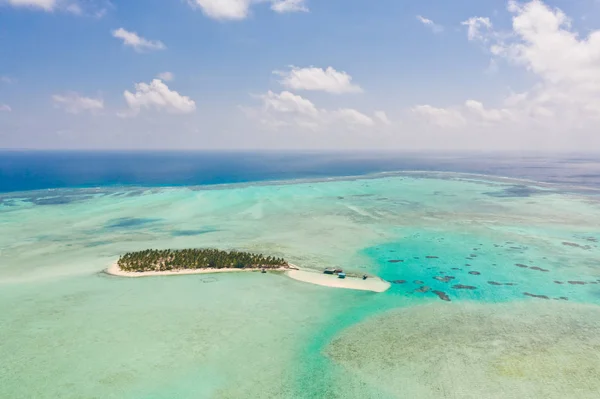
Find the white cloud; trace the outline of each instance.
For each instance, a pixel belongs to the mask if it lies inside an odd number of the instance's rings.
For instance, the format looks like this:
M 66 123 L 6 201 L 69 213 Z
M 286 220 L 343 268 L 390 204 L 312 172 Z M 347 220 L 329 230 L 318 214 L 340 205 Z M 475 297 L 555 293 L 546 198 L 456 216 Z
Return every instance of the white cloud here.
M 444 29 L 442 25 L 437 24 L 433 21 L 418 14 L 417 18 L 422 24 L 430 28 L 435 33 L 439 33 L 443 32 Z
M 411 112 L 416 115 L 423 118 L 431 124 L 444 128 L 456 128 L 464 126 L 466 124 L 466 120 L 459 110 L 434 107 L 430 105 L 419 105 L 412 108 Z
M 266 110 L 273 110 L 282 113 L 295 113 L 312 117 L 318 117 L 319 112 L 312 102 L 288 91 L 284 91 L 279 94 L 269 91 L 267 94 L 261 97 L 264 102 L 264 106 Z
M 412 108 L 412 114 L 440 128 L 461 128 L 465 131 L 475 132 L 482 128 L 496 127 L 500 139 L 513 135 L 513 140 L 532 140 L 556 143 L 571 144 L 570 137 L 574 135 L 591 140 L 597 133 L 597 128 L 600 124 L 600 29 L 583 36 L 574 31 L 569 19 L 563 11 L 549 6 L 540 0 L 533 0 L 523 3 L 509 0 L 508 9 L 513 15 L 511 32 L 497 32 L 488 18 L 474 17 L 463 23 L 469 27 L 468 39 L 482 42 L 496 58 L 493 62 L 494 67 L 498 60 L 504 59 L 512 65 L 526 69 L 539 81 L 527 90 L 506 96 L 499 107 L 486 107 L 482 102 L 470 99 L 461 105 L 439 108 L 429 105 L 423 105 Z
M 8 76 L 0 76 L 0 82 L 7 84 L 10 84 L 15 83 L 15 79 L 12 78 Z
M 203 13 L 210 18 L 221 20 L 239 20 L 244 19 L 248 16 L 251 0 L 188 0 L 189 4 L 195 7 L 200 7 Z
M 24 8 L 41 11 L 50 12 L 58 11 L 65 12 L 80 16 L 88 15 L 99 16 L 99 13 L 105 13 L 107 9 L 102 6 L 112 6 L 109 0 L 0 0 L 0 5 L 5 4 L 15 7 Z
M 83 14 L 83 10 L 81 6 L 77 3 L 70 3 L 72 4 L 68 4 L 65 8 L 65 11 L 77 15 L 81 15 Z
M 166 71 L 158 74 L 157 77 L 158 78 L 164 81 L 166 81 L 168 82 L 173 80 L 174 78 L 174 74 L 170 72 Z
M 429 105 L 421 105 L 411 108 L 412 113 L 432 124 L 442 128 L 461 128 L 469 125 L 488 126 L 501 123 L 510 122 L 514 120 L 514 115 L 512 111 L 508 109 L 488 109 L 480 102 L 473 100 L 467 100 L 462 106 L 445 108 L 439 108 Z
M 68 113 L 77 114 L 86 111 L 95 112 L 104 108 L 104 103 L 102 99 L 99 99 L 81 96 L 75 92 L 70 92 L 63 95 L 56 94 L 51 97 L 56 107 L 63 109 Z
M 388 126 L 392 124 L 387 115 L 384 111 L 375 111 L 374 114 L 375 118 L 385 125 L 389 125 Z
M 180 94 L 176 91 L 170 90 L 168 86 L 159 79 L 154 79 L 150 84 L 144 83 L 139 83 L 135 84 L 135 94 L 129 91 L 125 91 L 124 96 L 129 108 L 128 111 L 119 113 L 120 116 L 134 116 L 138 114 L 142 108 L 161 110 L 175 114 L 182 114 L 191 113 L 196 110 L 196 103 L 188 97 Z
M 374 120 L 370 117 L 354 109 L 344 108 L 333 112 L 334 117 L 340 120 L 349 125 L 367 126 L 371 126 L 375 125 Z
M 11 112 L 12 110 L 12 109 L 9 105 L 5 104 L 0 104 L 0 112 Z
M 477 17 L 473 17 L 461 23 L 463 25 L 468 27 L 468 38 L 470 41 L 477 40 L 484 40 L 485 38 L 483 31 L 492 30 L 492 24 L 489 18 Z
M 538 78 L 539 82 L 526 93 L 521 95 L 518 105 L 522 118 L 552 124 L 556 127 L 595 126 L 600 116 L 600 30 L 592 31 L 583 37 L 573 30 L 569 18 L 559 9 L 550 7 L 540 0 L 535 0 L 525 3 L 509 1 L 508 9 L 513 14 L 512 33 L 507 39 L 494 41 L 489 50 L 498 57 L 504 58 L 514 65 L 524 67 Z
M 279 13 L 300 12 L 307 12 L 309 11 L 306 5 L 306 0 L 273 0 L 271 7 L 272 10 Z
M 600 90 L 600 30 L 590 32 L 587 37 L 582 38 L 575 32 L 571 30 L 570 20 L 561 10 L 550 8 L 540 1 L 536 0 L 526 4 L 520 4 L 513 1 L 509 2 L 509 10 L 515 14 L 513 21 L 513 30 L 518 39 L 508 44 L 500 43 L 492 48 L 495 54 L 505 57 L 516 64 L 524 66 L 550 84 L 565 84 L 588 87 L 593 90 Z
M 163 50 L 167 47 L 160 41 L 154 41 L 148 40 L 138 35 L 137 33 L 128 31 L 122 28 L 118 29 L 113 31 L 112 32 L 113 37 L 123 40 L 124 45 L 128 46 L 133 47 L 135 51 L 139 52 L 155 50 Z
M 336 94 L 351 93 L 359 93 L 363 91 L 361 87 L 352 83 L 352 77 L 347 73 L 343 71 L 338 71 L 331 67 L 325 69 L 313 67 L 301 68 L 292 66 L 289 71 L 274 71 L 274 73 L 282 77 L 281 84 L 290 89 L 296 90 L 319 91 L 323 91 Z
M 52 11 L 56 8 L 58 4 L 58 0 L 4 0 L 6 4 L 16 7 L 23 7 L 42 10 L 47 11 Z
M 323 131 L 334 128 L 341 129 L 351 129 L 370 128 L 388 124 L 381 117 L 381 111 L 375 113 L 375 119 L 355 109 L 349 108 L 341 108 L 334 110 L 321 109 L 309 100 L 288 91 L 283 91 L 279 93 L 268 91 L 265 95 L 255 96 L 262 101 L 262 108 L 241 108 L 248 117 L 258 120 L 262 124 L 271 128 L 293 127 L 306 130 Z
M 484 123 L 495 123 L 508 121 L 512 120 L 513 116 L 512 112 L 507 109 L 486 109 L 482 103 L 474 100 L 467 100 L 465 104 L 466 110 L 477 119 Z
M 306 5 L 306 0 L 187 0 L 190 5 L 195 8 L 199 8 L 207 17 L 218 20 L 243 20 L 249 16 L 251 7 L 255 4 L 262 3 L 270 3 L 272 10 L 278 13 L 303 12 L 308 12 L 308 8 Z

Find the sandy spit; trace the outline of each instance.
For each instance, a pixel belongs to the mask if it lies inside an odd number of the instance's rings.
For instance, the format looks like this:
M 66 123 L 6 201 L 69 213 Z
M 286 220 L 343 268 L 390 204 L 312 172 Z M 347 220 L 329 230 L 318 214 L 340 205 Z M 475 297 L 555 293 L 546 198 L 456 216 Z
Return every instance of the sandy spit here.
M 390 288 L 391 284 L 376 277 L 369 277 L 366 281 L 360 278 L 346 277 L 345 279 L 341 279 L 334 275 L 328 275 L 318 272 L 303 270 L 291 270 L 286 273 L 290 278 L 300 281 L 333 288 L 341 288 L 377 292 L 384 292 Z

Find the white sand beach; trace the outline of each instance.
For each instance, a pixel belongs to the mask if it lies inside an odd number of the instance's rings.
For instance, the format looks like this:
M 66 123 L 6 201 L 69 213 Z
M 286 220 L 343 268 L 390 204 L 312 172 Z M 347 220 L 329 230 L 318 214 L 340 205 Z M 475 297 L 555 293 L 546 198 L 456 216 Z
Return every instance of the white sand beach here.
M 182 269 L 167 271 L 158 271 L 136 272 L 129 272 L 121 270 L 116 262 L 106 269 L 106 273 L 116 276 L 125 277 L 144 277 L 157 276 L 180 275 L 203 274 L 223 273 L 244 272 L 260 272 L 263 268 L 242 269 L 234 268 L 212 269 Z M 267 269 L 267 271 L 285 271 L 292 270 L 296 267 L 292 265 L 288 268 Z
M 314 271 L 300 270 L 291 270 L 286 273 L 290 278 L 300 281 L 323 286 L 335 288 L 341 288 L 377 292 L 384 292 L 390 288 L 391 284 L 376 277 L 369 277 L 366 281 L 360 278 L 348 277 L 341 279 L 336 275 L 328 275 Z
M 288 268 L 267 269 L 267 271 L 285 271 L 287 276 L 295 280 L 327 287 L 336 288 L 341 288 L 377 292 L 384 292 L 390 288 L 391 284 L 382 280 L 377 277 L 370 277 L 366 280 L 352 277 L 341 279 L 336 275 L 327 275 L 319 272 L 306 270 L 300 270 L 297 266 L 290 264 Z M 184 275 L 246 272 L 260 272 L 262 268 L 242 269 L 233 268 L 215 269 L 184 269 L 165 271 L 129 272 L 121 270 L 115 261 L 109 268 L 105 270 L 108 274 L 121 277 L 129 277 L 133 278 L 157 276 Z

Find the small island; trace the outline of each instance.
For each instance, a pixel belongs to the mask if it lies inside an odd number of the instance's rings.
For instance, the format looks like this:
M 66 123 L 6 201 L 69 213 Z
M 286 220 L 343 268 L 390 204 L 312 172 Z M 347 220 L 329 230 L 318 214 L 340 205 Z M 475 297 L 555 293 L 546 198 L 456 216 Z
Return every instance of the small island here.
M 349 276 L 343 280 L 338 277 L 317 272 L 311 269 L 301 269 L 281 258 L 246 252 L 234 251 L 224 251 L 216 249 L 204 249 L 158 250 L 151 249 L 127 253 L 123 255 L 110 267 L 105 272 L 109 274 L 122 277 L 139 277 L 239 272 L 261 272 L 273 271 L 284 272 L 290 278 L 307 283 L 328 287 L 377 292 L 384 292 L 390 287 L 390 283 L 375 277 L 364 279 Z
M 234 251 L 225 251 L 214 249 L 206 249 L 158 250 L 150 249 L 148 250 L 127 253 L 119 257 L 118 261 L 106 271 L 107 273 L 122 276 L 135 277 L 157 275 L 210 273 L 244 271 L 282 271 L 294 268 L 285 259 L 271 256 L 246 252 Z

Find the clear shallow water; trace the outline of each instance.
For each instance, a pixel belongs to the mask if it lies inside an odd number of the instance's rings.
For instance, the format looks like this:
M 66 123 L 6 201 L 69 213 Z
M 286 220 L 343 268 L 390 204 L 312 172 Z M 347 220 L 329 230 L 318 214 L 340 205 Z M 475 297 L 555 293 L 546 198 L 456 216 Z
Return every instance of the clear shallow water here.
M 0 196 L 0 359 L 0 397 L 102 397 L 161 398 L 184 397 L 381 398 L 402 397 L 402 389 L 354 366 L 329 343 L 363 325 L 370 332 L 374 316 L 396 320 L 394 312 L 424 304 L 445 305 L 484 321 L 468 304 L 473 301 L 489 306 L 506 306 L 506 318 L 518 318 L 521 313 L 511 310 L 544 302 L 546 317 L 565 312 L 560 305 L 600 305 L 600 203 L 597 197 L 557 186 L 452 174 L 406 174 L 369 178 L 210 187 L 65 189 L 8 193 Z M 278 255 L 304 267 L 341 266 L 349 270 L 371 272 L 396 283 L 384 294 L 337 290 L 303 284 L 279 275 L 252 274 L 118 279 L 100 272 L 125 251 L 147 248 L 206 247 L 245 249 Z M 360 361 L 369 371 L 378 366 L 382 354 L 375 350 L 361 353 Z M 373 334 L 371 345 L 385 348 L 395 337 Z M 503 397 L 511 397 L 515 377 L 507 374 L 498 386 L 507 387 Z M 444 292 L 452 302 L 443 302 L 433 291 Z M 531 337 L 540 332 L 528 327 L 522 334 Z M 595 341 L 585 341 L 588 350 L 597 350 Z M 407 330 L 398 321 L 398 338 Z M 424 358 L 425 370 L 436 360 Z M 448 388 L 440 397 L 454 397 Z M 495 360 L 481 359 L 482 367 Z M 526 338 L 521 345 L 534 345 Z

